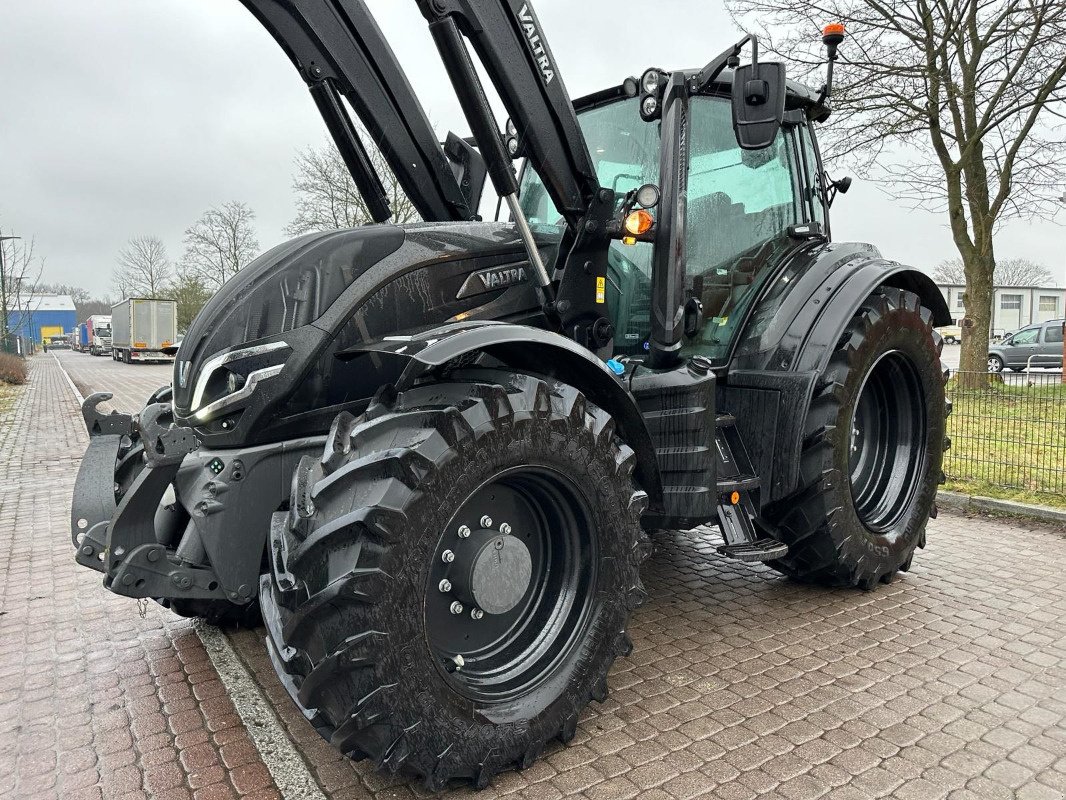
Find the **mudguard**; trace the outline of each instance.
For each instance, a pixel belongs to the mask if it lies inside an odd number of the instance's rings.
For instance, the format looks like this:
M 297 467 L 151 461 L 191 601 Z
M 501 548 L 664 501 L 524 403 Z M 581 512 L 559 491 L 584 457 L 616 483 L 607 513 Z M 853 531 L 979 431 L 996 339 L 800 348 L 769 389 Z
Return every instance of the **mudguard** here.
M 620 435 L 636 454 L 635 476 L 648 495 L 651 509 L 659 508 L 662 500 L 662 483 L 653 442 L 635 400 L 616 375 L 592 352 L 560 334 L 524 325 L 490 321 L 472 321 L 446 325 L 409 336 L 393 336 L 362 343 L 337 354 L 338 359 L 349 360 L 366 354 L 389 355 L 410 360 L 394 387 L 401 391 L 436 368 L 470 355 L 485 353 L 511 368 L 550 376 L 573 386 L 583 392 L 589 400 L 612 415 Z
M 768 490 L 761 495 L 764 503 L 782 499 L 796 489 L 799 476 L 799 462 L 805 418 L 817 378 L 824 369 L 844 330 L 865 299 L 880 286 L 890 286 L 914 292 L 932 313 L 935 325 L 951 324 L 950 311 L 938 288 L 927 274 L 883 258 L 873 245 L 854 243 L 818 243 L 799 249 L 783 266 L 758 299 L 739 338 L 722 391 L 726 407 L 734 414 L 755 466 Z

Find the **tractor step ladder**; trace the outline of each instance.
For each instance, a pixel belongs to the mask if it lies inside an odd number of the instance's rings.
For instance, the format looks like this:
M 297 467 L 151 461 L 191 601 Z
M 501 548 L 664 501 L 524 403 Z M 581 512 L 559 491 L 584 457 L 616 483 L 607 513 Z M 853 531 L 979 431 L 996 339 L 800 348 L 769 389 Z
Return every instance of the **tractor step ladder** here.
M 727 414 L 719 414 L 716 419 L 717 479 L 718 504 L 717 509 L 718 522 L 725 544 L 716 549 L 720 555 L 746 562 L 763 562 L 781 558 L 788 553 L 788 546 L 759 530 L 763 526 L 756 522 L 757 493 L 760 487 L 760 479 L 754 472 L 735 426 L 736 418 Z

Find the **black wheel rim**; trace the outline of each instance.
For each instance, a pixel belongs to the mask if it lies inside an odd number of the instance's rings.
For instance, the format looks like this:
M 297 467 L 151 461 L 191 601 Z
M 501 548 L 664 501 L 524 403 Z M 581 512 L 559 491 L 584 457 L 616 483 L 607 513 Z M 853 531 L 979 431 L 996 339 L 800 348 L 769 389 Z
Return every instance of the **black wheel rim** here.
M 424 611 L 428 645 L 440 669 L 457 692 L 480 703 L 500 703 L 525 695 L 553 676 L 584 636 L 593 599 L 597 565 L 597 547 L 589 505 L 574 482 L 548 468 L 519 467 L 495 475 L 467 498 L 443 533 L 434 552 L 425 590 Z M 528 578 L 523 567 L 523 548 L 528 557 Z
M 857 400 L 851 424 L 849 461 L 850 483 L 855 510 L 866 529 L 881 534 L 888 534 L 904 515 L 921 483 L 924 469 L 927 416 L 921 381 L 912 362 L 901 353 L 893 351 L 882 355 L 867 374 Z

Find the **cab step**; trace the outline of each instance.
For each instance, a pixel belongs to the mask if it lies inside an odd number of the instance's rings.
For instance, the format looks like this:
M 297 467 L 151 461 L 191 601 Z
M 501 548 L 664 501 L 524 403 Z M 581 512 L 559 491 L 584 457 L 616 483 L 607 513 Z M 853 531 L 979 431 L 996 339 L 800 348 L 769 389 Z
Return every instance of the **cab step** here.
M 761 483 L 759 477 L 755 475 L 736 475 L 722 478 L 717 481 L 716 486 L 717 490 L 720 495 L 728 495 L 735 491 L 738 492 L 746 492 L 760 488 Z
M 717 548 L 717 552 L 721 555 L 744 562 L 764 562 L 783 558 L 788 553 L 788 546 L 784 543 L 769 539 L 758 539 L 751 542 L 745 542 L 729 545 L 724 545 Z

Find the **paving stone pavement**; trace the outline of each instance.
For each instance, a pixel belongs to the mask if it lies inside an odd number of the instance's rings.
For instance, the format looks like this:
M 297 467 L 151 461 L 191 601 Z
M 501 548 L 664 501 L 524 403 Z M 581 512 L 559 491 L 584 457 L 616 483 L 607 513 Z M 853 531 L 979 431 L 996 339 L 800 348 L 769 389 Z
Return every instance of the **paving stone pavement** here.
M 79 461 L 88 439 L 69 388 L 51 354 L 31 360 L 31 383 L 21 391 L 13 408 L 0 417 L 0 797 L 22 800 L 116 798 L 165 800 L 281 797 L 227 696 L 201 641 L 189 623 L 152 604 L 141 618 L 136 602 L 103 591 L 99 574 L 75 565 L 69 531 L 70 498 Z
M 567 747 L 555 746 L 529 771 L 500 775 L 483 796 L 547 800 L 578 795 L 595 800 L 777 797 L 846 800 L 885 797 L 964 800 L 979 798 L 1058 799 L 1066 797 L 1066 538 L 1061 531 L 998 520 L 945 515 L 929 524 L 929 547 L 917 555 L 912 572 L 870 593 L 825 590 L 792 584 L 765 567 L 724 561 L 713 552 L 717 543 L 711 531 L 669 532 L 656 536 L 656 552 L 643 569 L 650 600 L 632 618 L 633 654 L 617 662 L 610 676 L 611 697 L 584 714 L 576 739 Z M 276 679 L 263 650 L 261 630 L 231 633 L 231 641 L 259 682 L 326 793 L 331 798 L 412 798 L 427 794 L 407 779 L 378 777 L 368 766 L 339 758 L 303 720 Z M 86 386 L 116 391 L 115 405 L 133 409 L 168 375 L 165 368 L 117 365 L 97 359 L 101 367 L 83 361 L 71 374 Z M 129 370 L 159 370 L 128 381 Z M 86 356 L 63 354 L 64 363 Z

